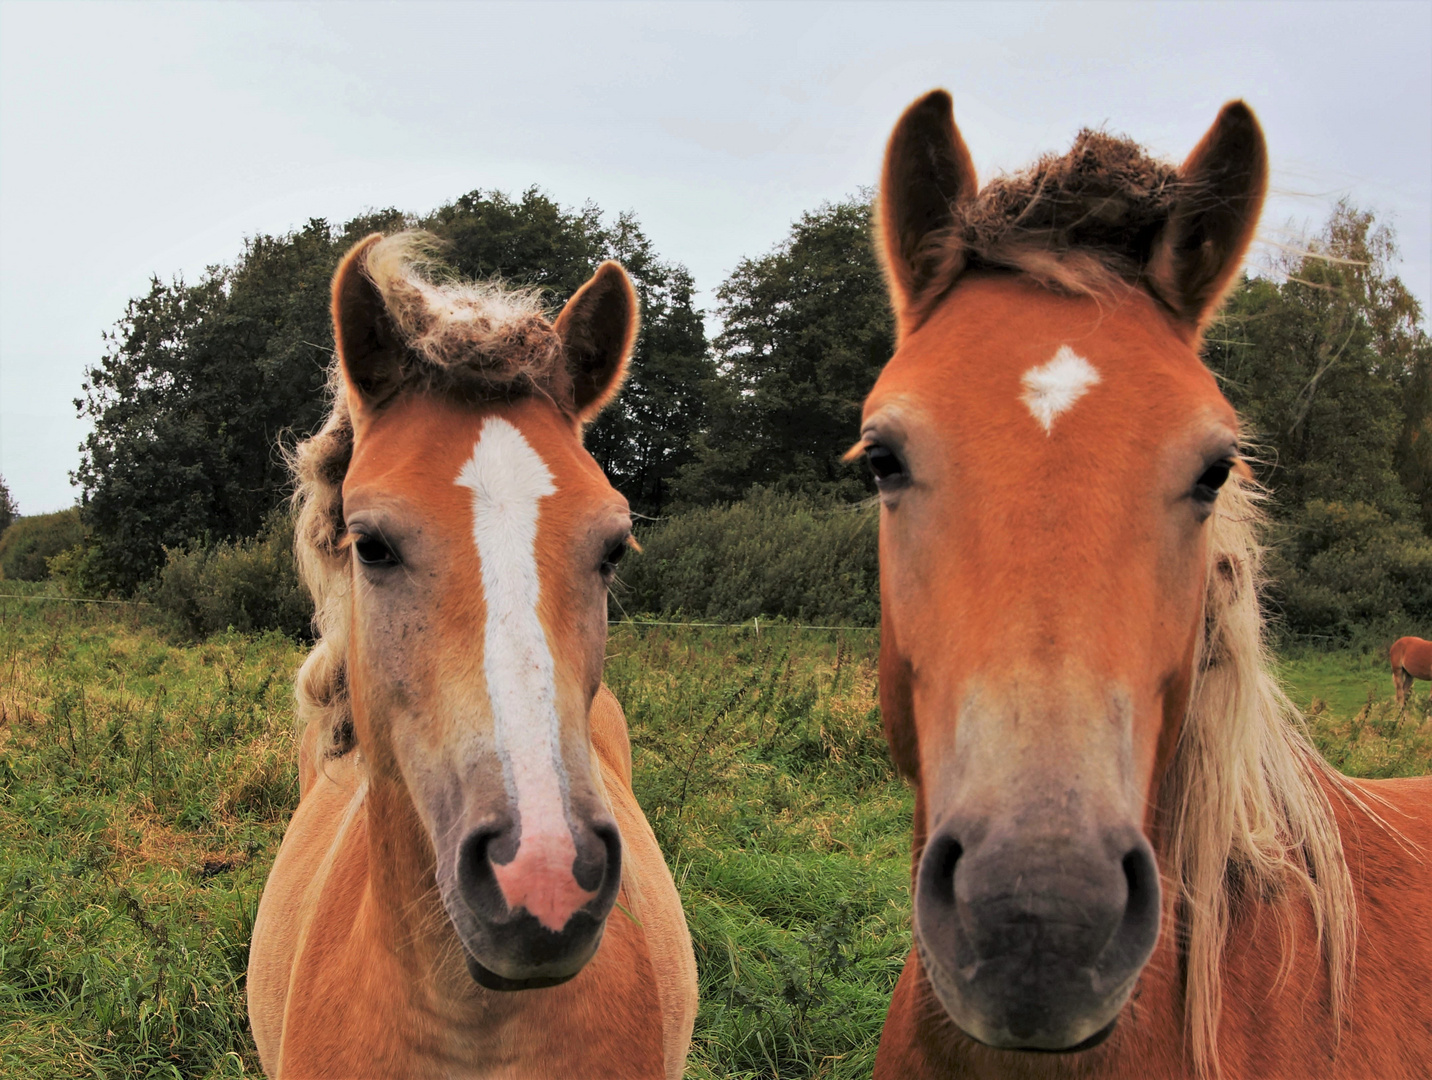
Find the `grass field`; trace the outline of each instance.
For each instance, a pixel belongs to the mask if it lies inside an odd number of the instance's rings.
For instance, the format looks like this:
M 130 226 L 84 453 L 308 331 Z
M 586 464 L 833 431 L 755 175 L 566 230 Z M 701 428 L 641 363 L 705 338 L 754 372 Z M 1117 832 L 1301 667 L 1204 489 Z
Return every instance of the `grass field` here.
M 7 1077 L 236 1076 L 259 1072 L 244 1013 L 243 977 L 254 910 L 296 795 L 290 685 L 303 650 L 279 636 L 222 636 L 199 645 L 174 645 L 148 609 L 0 599 L 0 1073 Z M 911 795 L 892 773 L 879 730 L 873 634 L 763 629 L 758 639 L 751 631 L 617 627 L 608 648 L 607 679 L 628 709 L 637 788 L 683 893 L 698 955 L 702 1001 L 689 1077 L 868 1077 L 883 1012 L 909 944 L 908 845 Z M 1394 714 L 1385 660 L 1372 654 L 1298 652 L 1284 658 L 1284 675 L 1324 754 L 1360 775 L 1404 775 L 1432 770 L 1432 729 L 1424 683 L 1408 716 Z

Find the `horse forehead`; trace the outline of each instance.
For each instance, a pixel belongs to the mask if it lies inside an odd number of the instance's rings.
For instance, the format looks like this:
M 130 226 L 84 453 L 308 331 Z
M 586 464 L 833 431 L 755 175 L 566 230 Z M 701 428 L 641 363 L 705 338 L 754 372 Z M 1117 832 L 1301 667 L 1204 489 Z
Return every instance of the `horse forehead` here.
M 358 442 L 345 485 L 387 489 L 418 503 L 428 512 L 460 524 L 469 516 L 478 480 L 485 495 L 518 494 L 545 476 L 543 497 L 560 493 L 590 500 L 610 488 L 593 464 L 585 469 L 578 440 L 569 423 L 543 402 L 527 401 L 479 410 L 439 399 L 417 397 L 395 404 L 376 419 Z
M 1092 440 L 1108 453 L 1119 443 L 1139 443 L 1147 451 L 1186 425 L 1212 415 L 1231 425 L 1235 420 L 1212 375 L 1189 346 L 1176 337 L 1150 303 L 1130 302 L 1108 308 L 1086 298 L 1057 297 L 1031 289 L 992 290 L 986 283 L 962 304 L 948 305 L 903 346 L 881 376 L 867 406 L 868 416 L 893 397 L 925 401 L 938 424 L 959 440 L 971 438 L 983 445 L 1075 448 L 1071 444 Z

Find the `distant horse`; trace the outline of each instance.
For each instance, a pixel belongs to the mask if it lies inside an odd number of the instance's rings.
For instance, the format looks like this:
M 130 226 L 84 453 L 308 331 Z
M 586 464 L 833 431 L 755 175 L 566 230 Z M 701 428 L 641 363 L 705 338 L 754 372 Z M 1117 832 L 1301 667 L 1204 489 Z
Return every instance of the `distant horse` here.
M 1399 709 L 1404 708 L 1415 679 L 1432 680 L 1432 642 L 1411 636 L 1398 639 L 1391 647 L 1389 655 Z
M 880 242 L 897 321 L 897 350 L 865 403 L 861 443 L 881 492 L 882 714 L 895 763 L 914 782 L 913 949 L 898 983 L 878 1051 L 876 1077 L 1426 1077 L 1432 1057 L 1432 780 L 1348 781 L 1320 760 L 1271 671 L 1261 636 L 1257 491 L 1239 454 L 1239 421 L 1199 357 L 1200 341 L 1252 238 L 1267 184 L 1265 141 L 1250 109 L 1232 102 L 1181 168 L 1158 163 L 1125 139 L 1086 130 L 1070 152 L 980 188 L 945 92 L 934 92 L 909 108 L 889 141 L 878 204 Z
M 618 390 L 636 331 L 638 301 L 621 266 L 606 262 L 550 324 L 530 294 L 436 280 L 424 269 L 424 239 L 403 234 L 365 239 L 344 258 L 332 285 L 337 354 L 332 412 L 322 430 L 297 450 L 298 552 L 322 636 L 299 675 L 301 797 L 264 892 L 254 928 L 248 986 L 251 1023 L 264 1069 L 274 1077 L 680 1077 L 697 1004 L 694 957 L 678 896 L 655 839 L 632 794 L 630 748 L 621 706 L 602 684 L 608 582 L 632 535 L 628 507 L 581 444 L 582 428 Z

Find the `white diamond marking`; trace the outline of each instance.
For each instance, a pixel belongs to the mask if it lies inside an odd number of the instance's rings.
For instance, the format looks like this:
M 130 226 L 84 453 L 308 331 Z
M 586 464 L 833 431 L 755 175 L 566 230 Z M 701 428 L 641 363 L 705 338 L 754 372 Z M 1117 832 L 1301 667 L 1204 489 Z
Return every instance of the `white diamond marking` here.
M 1048 363 L 1031 368 L 1022 376 L 1022 383 L 1025 389 L 1021 399 L 1047 434 L 1051 434 L 1054 420 L 1069 409 L 1095 385 L 1101 381 L 1098 371 L 1084 358 L 1063 344 Z

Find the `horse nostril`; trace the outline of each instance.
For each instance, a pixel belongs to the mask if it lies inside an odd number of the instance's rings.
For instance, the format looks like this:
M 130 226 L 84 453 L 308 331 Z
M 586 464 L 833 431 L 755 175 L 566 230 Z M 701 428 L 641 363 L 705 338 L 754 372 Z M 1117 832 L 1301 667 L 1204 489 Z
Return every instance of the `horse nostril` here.
M 958 862 L 963 854 L 963 848 L 957 839 L 948 834 L 940 834 L 931 840 L 923 857 L 920 878 L 920 888 L 928 900 L 944 905 L 955 904 L 954 877 Z
M 577 883 L 588 892 L 600 892 L 610 873 L 614 870 L 619 874 L 621 863 L 621 842 L 619 830 L 613 822 L 593 823 L 589 830 L 599 843 L 581 844 L 573 870 Z
M 468 905 L 477 915 L 495 919 L 504 916 L 507 906 L 493 870 L 493 859 L 501 856 L 503 847 L 515 847 L 512 843 L 503 844 L 504 837 L 510 830 L 503 826 L 494 826 L 489 828 L 475 830 L 461 843 L 457 863 L 457 876 L 459 887 Z
M 1121 863 L 1127 886 L 1127 898 L 1124 920 L 1126 924 L 1130 919 L 1141 920 L 1156 911 L 1159 896 L 1157 871 L 1152 858 L 1143 844 L 1126 853 Z
M 1160 918 L 1160 887 L 1156 862 L 1146 842 L 1141 842 L 1122 857 L 1121 866 L 1126 885 L 1126 897 L 1123 915 L 1103 957 L 1102 963 L 1129 964 L 1141 963 L 1157 936 Z

